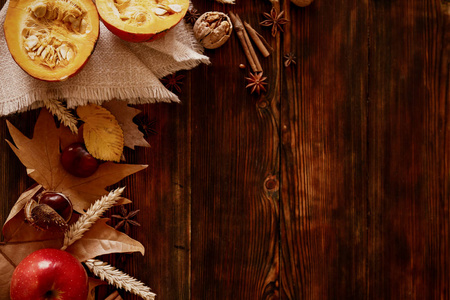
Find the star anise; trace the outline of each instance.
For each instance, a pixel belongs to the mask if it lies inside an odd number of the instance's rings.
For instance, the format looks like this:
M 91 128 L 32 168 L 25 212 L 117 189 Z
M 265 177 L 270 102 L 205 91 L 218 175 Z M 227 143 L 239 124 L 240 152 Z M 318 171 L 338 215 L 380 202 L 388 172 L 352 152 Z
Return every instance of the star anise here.
M 292 64 L 296 64 L 296 57 L 294 53 L 291 52 L 287 53 L 284 57 L 285 61 L 284 62 L 284 66 L 287 67 Z
M 246 88 L 251 88 L 251 93 L 253 93 L 256 91 L 257 94 L 259 95 L 261 91 L 266 91 L 266 88 L 263 86 L 268 84 L 264 81 L 268 78 L 267 77 L 263 77 L 263 73 L 261 72 L 259 73 L 255 73 L 257 74 L 250 73 L 250 77 L 246 77 L 244 78 L 248 81 L 248 85 L 247 83 Z
M 126 234 L 129 235 L 131 225 L 132 226 L 140 226 L 140 224 L 136 221 L 131 218 L 134 218 L 140 210 L 136 210 L 129 212 L 128 212 L 126 208 L 122 205 L 121 207 L 120 205 L 120 214 L 118 215 L 115 214 L 110 217 L 115 218 L 120 220 L 115 226 L 115 230 L 119 230 L 123 228 Z
M 143 132 L 145 138 L 158 133 L 155 128 L 156 120 L 157 119 L 149 119 L 147 115 L 141 114 L 143 115 L 138 115 L 136 119 L 135 119 L 137 124 L 140 131 Z
M 268 27 L 272 26 L 272 36 L 275 37 L 278 32 L 278 30 L 284 33 L 283 29 L 283 25 L 285 25 L 288 21 L 284 16 L 285 12 L 283 11 L 282 10 L 279 14 L 277 11 L 273 6 L 269 15 L 269 13 L 263 13 L 266 18 L 267 19 L 259 23 L 263 26 L 268 26 Z
M 182 79 L 186 76 L 182 75 L 176 75 L 176 73 L 173 73 L 161 79 L 162 83 L 164 84 L 166 88 L 173 92 L 175 91 L 179 93 L 181 93 L 181 89 L 180 85 L 182 85 Z
M 199 18 L 200 14 L 195 8 L 191 8 L 186 12 L 185 19 L 188 23 L 194 24 L 198 18 Z

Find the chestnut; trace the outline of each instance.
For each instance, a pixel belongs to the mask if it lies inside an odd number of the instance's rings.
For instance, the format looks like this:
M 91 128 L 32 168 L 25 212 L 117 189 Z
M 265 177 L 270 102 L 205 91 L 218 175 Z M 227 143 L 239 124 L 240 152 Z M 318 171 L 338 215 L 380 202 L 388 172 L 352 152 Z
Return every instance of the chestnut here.
M 60 161 L 64 169 L 69 173 L 74 176 L 84 178 L 88 177 L 95 173 L 98 168 L 99 164 L 98 160 L 91 155 L 87 150 L 84 144 L 78 142 L 72 144 L 68 146 L 63 150 L 61 154 Z
M 67 222 L 71 219 L 73 208 L 71 201 L 63 194 L 61 193 L 50 191 L 45 191 L 38 196 L 38 204 L 45 204 L 49 206 L 54 210 Z
M 68 224 L 72 216 L 73 208 L 71 201 L 62 193 L 40 189 L 25 205 L 24 208 L 25 220 L 39 230 L 52 231 L 66 231 L 68 228 Z

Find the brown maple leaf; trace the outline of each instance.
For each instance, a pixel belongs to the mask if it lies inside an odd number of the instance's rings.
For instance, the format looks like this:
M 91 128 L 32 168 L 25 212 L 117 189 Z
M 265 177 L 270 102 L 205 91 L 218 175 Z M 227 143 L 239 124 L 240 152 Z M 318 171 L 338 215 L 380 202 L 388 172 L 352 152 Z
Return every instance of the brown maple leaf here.
M 133 118 L 141 112 L 141 111 L 135 108 L 128 106 L 126 102 L 124 101 L 113 100 L 103 104 L 102 106 L 109 110 L 116 118 L 123 131 L 124 137 L 124 146 L 134 150 L 135 146 L 150 147 L 148 143 L 144 138 L 144 134 L 139 130 L 138 125 L 133 122 Z
M 12 149 L 27 169 L 28 175 L 47 190 L 51 190 L 65 194 L 72 202 L 74 210 L 81 213 L 88 208 L 92 203 L 103 195 L 107 194 L 105 188 L 120 181 L 124 178 L 141 170 L 145 169 L 148 165 L 119 164 L 108 162 L 102 163 L 94 174 L 86 178 L 81 178 L 73 176 L 64 170 L 60 162 L 60 135 L 69 133 L 65 130 L 59 130 L 56 126 L 52 117 L 47 110 L 42 109 L 34 129 L 33 139 L 29 139 L 11 124 L 7 121 L 8 128 L 15 145 L 11 142 L 8 142 Z M 126 199 L 117 204 L 130 203 Z

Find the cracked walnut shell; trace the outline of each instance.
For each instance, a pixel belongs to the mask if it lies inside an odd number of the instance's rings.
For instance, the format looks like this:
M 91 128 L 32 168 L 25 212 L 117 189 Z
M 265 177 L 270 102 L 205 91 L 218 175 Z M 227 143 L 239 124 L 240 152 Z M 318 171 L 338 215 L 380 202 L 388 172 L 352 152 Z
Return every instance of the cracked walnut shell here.
M 207 12 L 200 16 L 193 26 L 194 35 L 199 42 L 202 46 L 208 49 L 214 49 L 219 47 L 223 45 L 229 38 L 232 32 L 233 27 L 230 18 L 225 14 L 221 12 L 212 11 L 214 12 Z

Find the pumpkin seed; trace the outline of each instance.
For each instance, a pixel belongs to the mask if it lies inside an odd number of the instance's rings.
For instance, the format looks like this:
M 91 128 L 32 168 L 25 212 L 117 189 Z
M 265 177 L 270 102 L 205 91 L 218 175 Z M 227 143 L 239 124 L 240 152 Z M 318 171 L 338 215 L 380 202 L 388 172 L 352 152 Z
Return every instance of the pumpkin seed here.
M 29 57 L 33 60 L 35 59 L 36 54 L 33 52 L 29 52 L 27 53 Z
M 48 28 L 51 26 L 59 27 L 63 30 L 67 30 L 82 34 L 86 32 L 89 25 L 87 19 L 83 16 L 87 14 L 75 3 L 70 0 L 60 0 L 53 2 L 43 2 L 39 0 L 34 5 L 29 8 L 29 16 L 25 21 L 25 26 L 22 32 L 23 46 L 31 60 L 34 60 L 37 64 L 41 64 L 51 68 L 58 66 L 65 66 L 76 57 L 76 52 L 74 47 L 69 43 L 54 36 Z M 141 22 L 145 21 L 146 17 L 136 14 L 136 21 Z M 125 2 L 132 0 L 115 0 Z M 58 29 L 53 31 L 60 32 Z
M 73 30 L 78 32 L 80 29 L 80 27 L 81 19 L 76 19 L 72 22 L 71 23 L 71 27 Z
M 44 47 L 45 46 L 41 45 L 36 52 L 37 53 L 35 54 L 39 56 L 44 49 Z
M 172 4 L 168 5 L 168 6 L 172 12 L 177 13 L 178 13 L 182 11 L 182 7 L 180 5 L 176 4 Z
M 70 48 L 69 49 L 66 55 L 66 60 L 70 61 L 71 60 L 73 59 L 75 55 L 74 51 Z
M 47 5 L 45 3 L 39 2 L 32 8 L 33 13 L 36 18 L 40 18 L 44 17 L 47 11 Z
M 81 33 L 85 33 L 87 28 L 88 24 L 85 18 L 81 19 L 81 20 L 79 32 Z
M 45 59 L 47 55 L 49 50 L 48 51 L 48 47 L 45 47 L 41 53 L 40 56 L 40 57 L 43 61 Z
M 153 11 L 154 11 L 155 15 L 160 16 L 161 16 L 165 15 L 168 11 L 166 9 L 159 7 L 155 7 Z
M 146 19 L 147 19 L 145 14 L 141 12 L 138 12 L 140 13 L 136 13 L 134 16 L 134 18 L 138 23 L 142 23 L 146 21 Z
M 29 51 L 35 47 L 39 42 L 39 40 L 37 36 L 33 35 L 26 39 L 25 43 L 24 43 L 25 48 Z

